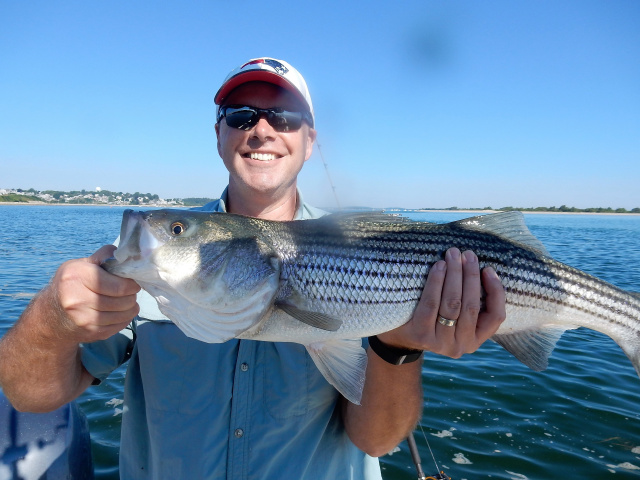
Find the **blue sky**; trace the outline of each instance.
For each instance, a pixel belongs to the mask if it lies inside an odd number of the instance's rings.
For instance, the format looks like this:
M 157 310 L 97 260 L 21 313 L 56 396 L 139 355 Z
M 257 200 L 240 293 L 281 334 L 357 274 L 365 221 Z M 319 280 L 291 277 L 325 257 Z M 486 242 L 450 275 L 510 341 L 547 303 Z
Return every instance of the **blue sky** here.
M 403 208 L 576 206 L 640 207 L 640 3 L 634 0 L 528 1 L 408 1 L 404 2 L 172 1 L 86 1 L 0 0 L 0 188 L 76 190 L 100 188 L 118 191 L 158 193 L 163 198 L 197 196 L 218 197 L 228 178 L 216 151 L 213 96 L 227 72 L 248 59 L 265 55 L 288 60 L 306 76 L 315 106 L 319 142 L 341 204 Z M 318 206 L 336 206 L 320 156 L 316 150 L 299 178 L 305 199 Z

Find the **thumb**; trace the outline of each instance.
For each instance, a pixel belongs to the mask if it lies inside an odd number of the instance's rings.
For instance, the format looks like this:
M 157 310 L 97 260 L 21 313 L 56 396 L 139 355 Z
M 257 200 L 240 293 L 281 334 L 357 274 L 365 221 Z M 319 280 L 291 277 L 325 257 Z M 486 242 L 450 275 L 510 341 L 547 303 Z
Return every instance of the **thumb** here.
M 97 265 L 101 265 L 104 261 L 112 257 L 114 253 L 117 248 L 113 245 L 104 245 L 94 253 L 86 259 L 91 263 L 93 263 Z

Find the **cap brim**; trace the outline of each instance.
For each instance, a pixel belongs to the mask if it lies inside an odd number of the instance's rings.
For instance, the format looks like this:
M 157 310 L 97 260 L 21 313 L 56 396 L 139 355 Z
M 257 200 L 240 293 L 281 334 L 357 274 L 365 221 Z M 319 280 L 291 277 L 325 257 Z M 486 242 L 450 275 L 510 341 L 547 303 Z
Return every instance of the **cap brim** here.
M 233 90 L 242 84 L 253 81 L 260 81 L 270 83 L 282 87 L 296 95 L 296 97 L 302 101 L 303 105 L 309 107 L 305 98 L 300 93 L 298 89 L 281 76 L 277 74 L 263 70 L 255 70 L 251 71 L 242 72 L 231 78 L 219 89 L 214 98 L 215 104 L 220 105 Z

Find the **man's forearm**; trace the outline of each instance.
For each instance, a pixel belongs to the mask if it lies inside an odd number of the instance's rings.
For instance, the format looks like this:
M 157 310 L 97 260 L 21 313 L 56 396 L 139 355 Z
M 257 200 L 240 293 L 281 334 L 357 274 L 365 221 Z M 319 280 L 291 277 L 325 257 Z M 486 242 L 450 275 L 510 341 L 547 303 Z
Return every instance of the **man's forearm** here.
M 90 385 L 93 378 L 84 368 L 80 360 L 78 344 L 65 337 L 64 331 L 56 331 L 51 324 L 60 320 L 54 317 L 62 314 L 56 304 L 51 291 L 48 287 L 34 299 L 17 322 L 0 341 L 0 386 L 15 408 L 25 411 L 40 412 L 52 410 L 74 399 Z
M 368 354 L 368 362 L 365 385 L 360 407 L 343 399 L 343 413 L 346 430 L 353 443 L 371 456 L 380 456 L 389 452 L 403 440 L 414 427 L 421 415 L 423 400 L 421 379 L 422 359 L 405 365 L 393 365 L 386 362 L 369 349 Z

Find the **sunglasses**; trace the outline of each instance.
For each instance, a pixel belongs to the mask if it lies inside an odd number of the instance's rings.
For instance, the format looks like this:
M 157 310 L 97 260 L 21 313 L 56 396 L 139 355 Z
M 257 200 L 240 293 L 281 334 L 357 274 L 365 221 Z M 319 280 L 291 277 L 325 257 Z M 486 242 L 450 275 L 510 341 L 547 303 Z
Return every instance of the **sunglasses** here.
M 226 124 L 230 127 L 247 131 L 257 124 L 261 116 L 264 115 L 268 123 L 278 132 L 285 132 L 298 130 L 301 126 L 304 120 L 313 128 L 313 117 L 309 111 L 300 112 L 290 111 L 279 108 L 260 109 L 255 107 L 243 105 L 227 105 L 220 107 L 217 117 L 217 122 L 221 121 L 223 117 L 226 119 Z

